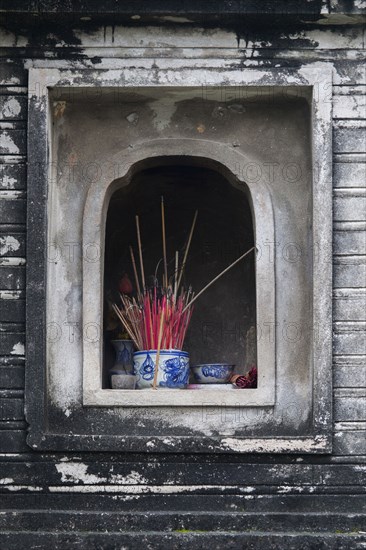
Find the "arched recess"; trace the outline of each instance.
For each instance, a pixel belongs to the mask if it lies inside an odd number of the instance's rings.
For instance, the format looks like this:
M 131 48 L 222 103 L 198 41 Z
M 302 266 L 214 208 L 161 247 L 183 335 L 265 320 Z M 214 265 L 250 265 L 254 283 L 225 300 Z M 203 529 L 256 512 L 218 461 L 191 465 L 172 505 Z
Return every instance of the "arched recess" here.
M 255 265 L 256 291 L 257 359 L 259 375 L 257 390 L 251 390 L 250 406 L 273 405 L 275 400 L 275 338 L 262 338 L 263 331 L 271 327 L 275 327 L 275 264 L 273 256 L 261 253 L 267 243 L 275 243 L 275 225 L 269 183 L 264 176 L 254 183 L 244 181 L 241 175 L 246 167 L 254 161 L 228 145 L 210 141 L 191 139 L 165 139 L 149 141 L 130 148 L 108 159 L 105 164 L 107 168 L 98 181 L 91 184 L 88 192 L 83 215 L 83 251 L 91 246 L 100 252 L 91 259 L 85 253 L 83 259 L 83 327 L 98 326 L 99 338 L 83 340 L 83 405 L 103 405 L 103 393 L 109 390 L 102 390 L 102 329 L 104 254 L 105 232 L 106 219 L 110 198 L 116 190 L 129 184 L 132 177 L 142 168 L 157 166 L 163 160 L 165 164 L 179 160 L 180 164 L 186 163 L 212 169 L 223 175 L 231 184 L 245 192 L 251 205 L 255 243 L 257 250 Z M 163 390 L 164 398 L 160 401 L 155 397 L 151 404 L 146 397 L 146 392 L 130 392 L 127 399 L 125 390 L 114 391 L 116 405 L 131 405 L 131 393 L 134 393 L 133 406 L 164 405 L 194 405 L 197 400 L 197 392 L 186 390 L 184 400 L 169 401 L 169 393 L 175 390 Z M 246 403 L 249 392 L 240 392 L 240 402 Z M 205 403 L 209 399 L 208 392 L 205 392 Z M 235 391 L 235 404 L 239 394 Z M 145 397 L 140 400 L 138 396 L 143 393 Z

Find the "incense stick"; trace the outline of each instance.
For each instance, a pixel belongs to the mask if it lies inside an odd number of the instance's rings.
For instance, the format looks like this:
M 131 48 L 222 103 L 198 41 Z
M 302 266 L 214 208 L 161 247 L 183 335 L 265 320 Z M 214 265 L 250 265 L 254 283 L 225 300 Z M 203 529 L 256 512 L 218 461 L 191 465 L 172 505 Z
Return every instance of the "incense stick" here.
M 123 317 L 120 313 L 120 311 L 115 304 L 113 304 L 113 308 L 118 317 L 129 335 L 134 342 L 137 348 L 138 346 L 139 348 L 139 343 L 135 336 L 131 330 L 129 325 L 126 323 L 124 318 Z
M 142 280 L 142 284 L 144 290 L 145 288 L 145 281 L 144 270 L 142 252 L 141 239 L 140 235 L 139 218 L 137 214 L 135 218 L 136 219 L 136 223 L 137 235 L 139 251 L 140 265 Z
M 129 247 L 130 251 L 131 259 L 134 273 L 137 291 L 139 296 L 141 293 L 140 286 L 138 277 L 136 265 L 135 261 L 134 254 L 132 246 Z
M 177 281 L 178 271 L 179 253 L 177 250 L 175 253 L 175 262 L 174 281 L 174 302 L 176 302 L 177 291 L 178 287 Z
M 181 268 L 177 286 L 179 288 L 185 267 L 188 254 L 191 242 L 192 237 L 196 222 L 198 213 L 198 211 L 196 210 L 192 224 L 191 229 L 188 240 Z
M 157 352 L 156 356 L 155 367 L 153 383 L 153 389 L 156 389 L 156 386 L 158 374 L 160 355 L 160 350 L 162 335 L 163 324 L 164 318 L 164 309 L 162 309 L 161 315 L 159 332 L 158 343 Z
M 165 223 L 165 221 L 164 198 L 162 196 L 161 199 L 161 207 L 162 229 L 163 250 L 164 268 L 164 276 L 165 282 L 163 279 L 163 286 L 168 286 L 167 266 L 166 247 Z
M 196 295 L 185 307 L 183 310 L 183 312 L 187 310 L 197 299 L 200 295 L 204 292 L 215 282 L 228 271 L 245 257 L 251 252 L 255 249 L 254 245 L 252 248 L 248 250 L 248 251 L 238 258 L 231 264 L 220 273 L 212 280 L 200 291 Z

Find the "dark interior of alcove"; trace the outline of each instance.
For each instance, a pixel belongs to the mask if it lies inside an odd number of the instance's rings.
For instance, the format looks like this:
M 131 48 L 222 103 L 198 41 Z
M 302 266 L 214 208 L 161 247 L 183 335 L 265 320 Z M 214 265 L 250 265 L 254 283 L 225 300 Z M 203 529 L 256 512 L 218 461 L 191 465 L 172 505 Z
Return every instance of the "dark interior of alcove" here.
M 129 250 L 129 244 L 133 246 L 137 262 L 137 245 L 135 215 L 139 214 L 146 279 L 148 284 L 153 284 L 153 277 L 162 254 L 160 199 L 164 196 L 167 240 L 168 271 L 173 274 L 175 250 L 179 250 L 182 257 L 194 214 L 198 209 L 198 217 L 183 281 L 184 286 L 191 285 L 196 293 L 220 272 L 254 244 L 253 222 L 249 201 L 244 191 L 234 186 L 219 172 L 205 167 L 184 165 L 178 163 L 142 169 L 135 174 L 129 184 L 117 190 L 111 197 L 106 220 L 104 282 L 104 338 L 103 387 L 109 388 L 108 371 L 113 365 L 115 356 L 110 340 L 114 337 L 113 332 L 106 330 L 108 313 L 108 300 L 118 300 L 118 283 L 125 271 L 134 284 L 134 279 Z M 235 363 L 237 373 L 245 373 L 256 361 L 256 308 L 254 255 L 250 254 L 220 279 L 197 300 L 184 348 L 190 355 L 190 364 L 217 362 Z M 159 280 L 161 280 L 162 261 L 159 267 Z

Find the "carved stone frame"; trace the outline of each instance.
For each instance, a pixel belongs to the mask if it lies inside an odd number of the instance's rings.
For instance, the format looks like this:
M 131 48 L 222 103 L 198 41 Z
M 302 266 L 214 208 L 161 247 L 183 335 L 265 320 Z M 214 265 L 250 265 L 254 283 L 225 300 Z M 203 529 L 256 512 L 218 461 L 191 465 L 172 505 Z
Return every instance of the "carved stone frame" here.
M 209 435 L 170 428 L 163 435 L 160 430 L 108 434 L 108 417 L 126 406 L 140 408 L 144 403 L 135 400 L 128 402 L 129 395 L 111 396 L 99 386 L 101 348 L 100 342 L 85 346 L 83 352 L 84 361 L 82 391 L 75 429 L 52 403 L 52 394 L 58 390 L 48 384 L 47 347 L 47 301 L 48 191 L 52 161 L 52 146 L 50 138 L 49 90 L 76 87 L 104 87 L 113 88 L 133 86 L 167 86 L 166 75 L 143 70 L 131 73 L 127 70 L 98 71 L 82 70 L 31 69 L 29 78 L 28 177 L 27 358 L 26 389 L 26 417 L 29 424 L 28 444 L 35 449 L 74 450 L 108 450 L 174 452 L 306 452 L 324 453 L 331 451 L 332 389 L 331 382 L 331 304 L 332 180 L 331 71 L 307 66 L 296 70 L 273 69 L 213 72 L 193 69 L 183 72 L 172 69 L 169 73 L 169 86 L 183 86 L 188 79 L 191 86 L 200 86 L 204 80 L 206 86 L 305 86 L 312 90 L 312 163 L 317 169 L 313 171 L 313 239 L 318 251 L 313 264 L 313 325 L 317 326 L 318 336 L 313 345 L 312 427 L 304 433 L 287 435 L 285 423 L 274 434 L 261 426 L 257 434 L 246 433 L 245 426 L 233 435 Z M 259 407 L 265 411 L 275 403 L 275 344 L 258 346 L 259 359 L 265 361 L 265 385 L 260 384 L 256 395 L 244 392 L 238 403 L 209 401 L 205 404 L 210 411 L 223 406 L 233 410 L 238 406 Z M 89 192 L 86 208 L 92 208 L 97 215 L 97 225 L 92 226 L 91 219 L 84 215 L 83 239 L 104 239 L 103 223 L 110 194 L 121 184 L 120 178 L 117 182 L 104 181 Z M 169 143 L 171 153 L 214 161 L 221 170 L 231 173 L 238 153 L 215 150 L 211 142 L 208 147 L 203 141 L 193 147 L 189 139 Z M 83 275 L 83 321 L 92 321 L 100 314 L 101 294 L 92 308 L 89 302 L 92 283 L 100 289 L 101 264 L 95 264 L 90 275 Z M 124 176 L 126 184 L 141 159 L 159 157 L 162 143 L 145 143 L 125 157 L 126 170 Z M 263 298 L 275 317 L 274 289 L 275 281 L 273 263 L 272 270 L 262 271 L 257 267 L 258 287 L 264 291 Z M 266 230 L 274 232 L 270 201 L 264 187 L 250 189 L 254 215 L 259 210 L 257 192 L 266 198 L 260 208 L 266 210 L 269 220 Z M 147 403 L 143 405 L 165 407 L 170 405 L 168 391 L 159 403 Z M 178 404 L 197 410 L 194 396 L 190 402 Z M 257 295 L 259 316 L 263 307 L 262 297 Z

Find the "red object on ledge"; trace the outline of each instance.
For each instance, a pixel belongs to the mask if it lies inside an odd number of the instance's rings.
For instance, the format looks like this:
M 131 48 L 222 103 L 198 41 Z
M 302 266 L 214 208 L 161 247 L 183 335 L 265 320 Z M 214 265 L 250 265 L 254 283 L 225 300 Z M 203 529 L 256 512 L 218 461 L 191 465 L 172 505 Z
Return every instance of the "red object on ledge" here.
M 232 384 L 233 384 L 240 388 L 256 388 L 257 386 L 257 369 L 254 365 L 249 372 L 245 375 L 233 375 L 230 380 Z

